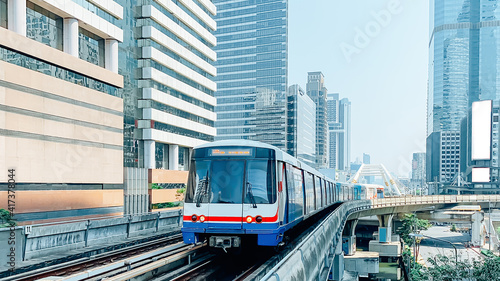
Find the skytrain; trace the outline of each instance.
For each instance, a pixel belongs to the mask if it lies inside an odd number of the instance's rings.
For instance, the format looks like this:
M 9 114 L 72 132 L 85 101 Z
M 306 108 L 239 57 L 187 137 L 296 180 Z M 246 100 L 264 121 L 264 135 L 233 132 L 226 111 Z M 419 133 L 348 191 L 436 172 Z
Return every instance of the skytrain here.
M 241 140 L 225 140 L 202 145 L 194 148 L 192 155 L 184 206 L 182 234 L 184 242 L 188 244 L 207 241 L 210 247 L 226 249 L 241 247 L 242 243 L 263 246 L 276 246 L 282 244 L 287 231 L 303 221 L 308 219 L 325 208 L 342 201 L 380 198 L 383 194 L 383 187 L 376 185 L 350 184 L 336 183 L 319 172 L 279 149 L 273 146 L 255 141 Z

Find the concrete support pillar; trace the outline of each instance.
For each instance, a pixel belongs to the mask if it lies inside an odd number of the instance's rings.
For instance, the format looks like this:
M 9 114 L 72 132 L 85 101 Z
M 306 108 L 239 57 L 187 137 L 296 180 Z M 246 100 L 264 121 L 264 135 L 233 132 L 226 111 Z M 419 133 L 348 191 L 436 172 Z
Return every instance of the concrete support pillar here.
M 144 167 L 147 169 L 154 169 L 156 168 L 155 161 L 155 142 L 151 140 L 145 140 L 144 143 Z
M 26 21 L 26 0 L 8 0 L 8 29 L 16 33 L 21 35 L 26 36 L 26 28 L 27 30 Z
M 328 280 L 333 281 L 340 281 L 343 279 L 343 275 L 345 267 L 344 260 L 344 256 L 342 248 L 342 244 L 339 243 L 336 248 L 335 251 L 334 255 L 333 262 L 329 275 Z
M 63 25 L 63 39 L 64 37 L 63 46 L 63 51 L 73 56 L 78 57 L 79 55 L 79 31 L 78 20 L 73 18 L 65 18 Z
M 169 144 L 169 169 L 172 170 L 178 170 L 179 168 L 179 147 L 180 146 L 171 144 L 170 146 Z
M 472 224 L 471 231 L 471 241 L 473 245 L 473 246 L 480 247 L 484 245 L 484 233 L 482 233 L 482 227 L 484 219 L 484 213 L 482 212 L 475 212 L 471 217 Z
M 106 39 L 105 44 L 105 68 L 115 73 L 118 73 L 118 41 L 113 39 Z
M 351 220 L 346 222 L 343 232 L 342 240 L 342 244 L 343 250 L 345 255 L 350 256 L 355 254 L 356 252 L 356 241 L 355 230 L 358 222 L 357 218 L 356 220 Z
M 379 226 L 378 230 L 379 236 L 379 242 L 382 243 L 387 243 L 391 242 L 392 238 L 392 220 L 394 216 L 394 214 L 389 214 L 391 215 L 381 215 L 377 216 L 379 220 Z

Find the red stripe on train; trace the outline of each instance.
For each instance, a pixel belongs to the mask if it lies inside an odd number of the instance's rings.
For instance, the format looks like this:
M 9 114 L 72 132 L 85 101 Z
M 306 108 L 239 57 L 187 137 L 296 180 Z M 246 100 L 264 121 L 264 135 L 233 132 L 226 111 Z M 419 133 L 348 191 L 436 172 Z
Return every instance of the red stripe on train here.
M 241 217 L 232 217 L 212 216 L 205 216 L 205 222 L 243 222 L 245 218 Z M 279 210 L 278 209 L 274 217 L 263 217 L 263 221 L 261 222 L 276 222 L 278 218 L 278 214 Z M 191 216 L 183 216 L 183 220 L 186 221 L 190 221 L 191 223 Z M 198 218 L 199 220 L 199 215 Z

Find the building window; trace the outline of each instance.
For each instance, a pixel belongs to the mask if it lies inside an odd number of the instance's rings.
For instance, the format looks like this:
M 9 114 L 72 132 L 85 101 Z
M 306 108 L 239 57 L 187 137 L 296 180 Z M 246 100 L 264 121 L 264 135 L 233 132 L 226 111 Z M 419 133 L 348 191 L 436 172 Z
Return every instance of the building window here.
M 169 150 L 169 146 L 166 144 L 156 142 L 155 145 L 155 164 L 156 169 L 168 169 L 169 167 L 169 153 L 168 155 Z
M 104 67 L 105 45 L 104 39 L 101 38 L 86 30 L 82 28 L 79 28 L 79 58 L 91 63 L 97 65 Z
M 7 28 L 7 0 L 0 0 L 0 27 Z
M 28 1 L 27 3 L 26 20 L 27 27 L 26 34 L 27 37 L 49 46 L 63 51 L 63 19 L 60 17 Z
M 178 166 L 179 170 L 183 171 L 187 171 L 189 168 L 188 164 L 189 160 L 189 148 L 179 146 L 179 151 L 178 149 L 179 154 L 178 161 Z

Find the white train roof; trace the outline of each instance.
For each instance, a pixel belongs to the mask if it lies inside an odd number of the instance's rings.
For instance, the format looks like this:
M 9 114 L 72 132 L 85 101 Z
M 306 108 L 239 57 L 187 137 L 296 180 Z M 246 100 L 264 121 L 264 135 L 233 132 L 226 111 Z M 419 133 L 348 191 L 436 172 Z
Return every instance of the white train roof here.
M 242 146 L 255 147 L 273 149 L 276 153 L 277 160 L 281 160 L 291 164 L 297 167 L 299 167 L 306 171 L 310 172 L 317 175 L 322 175 L 323 179 L 324 178 L 330 179 L 325 176 L 320 172 L 304 163 L 292 156 L 278 148 L 272 145 L 264 143 L 258 141 L 238 139 L 234 139 L 230 140 L 221 140 L 203 144 L 195 147 L 195 149 L 202 148 L 206 148 L 222 146 L 236 146 L 234 147 Z

